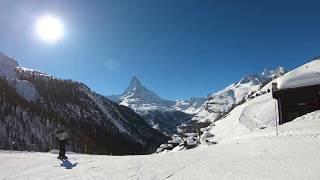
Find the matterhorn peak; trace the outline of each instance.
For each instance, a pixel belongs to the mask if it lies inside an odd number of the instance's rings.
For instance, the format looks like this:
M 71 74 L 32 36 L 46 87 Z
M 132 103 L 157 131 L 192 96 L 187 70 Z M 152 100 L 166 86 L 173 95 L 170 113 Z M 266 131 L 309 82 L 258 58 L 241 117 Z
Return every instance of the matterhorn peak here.
M 125 93 L 138 90 L 138 89 L 142 89 L 143 87 L 143 86 L 140 80 L 135 76 L 133 76 L 132 80 L 131 80 L 129 85 L 127 89 L 126 88 Z
M 170 109 L 170 108 L 166 101 L 160 98 L 157 94 L 143 86 L 139 79 L 135 76 L 134 76 L 131 81 L 128 87 L 122 95 L 116 95 L 108 96 L 112 101 L 116 102 L 120 102 L 120 104 L 129 106 L 131 108 L 139 112 L 140 110 L 144 110 L 145 106 L 147 106 L 152 107 L 148 109 Z M 141 107 L 140 109 L 138 108 Z

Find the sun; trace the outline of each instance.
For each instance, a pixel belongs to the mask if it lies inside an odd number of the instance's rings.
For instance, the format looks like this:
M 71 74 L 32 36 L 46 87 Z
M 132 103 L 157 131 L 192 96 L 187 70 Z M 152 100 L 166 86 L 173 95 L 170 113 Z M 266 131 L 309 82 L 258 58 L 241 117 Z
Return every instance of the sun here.
M 35 28 L 37 35 L 43 40 L 47 42 L 52 42 L 52 43 L 56 42 L 62 38 L 63 34 L 63 25 L 61 21 L 57 18 L 53 16 L 47 16 L 44 16 L 38 19 L 36 23 Z

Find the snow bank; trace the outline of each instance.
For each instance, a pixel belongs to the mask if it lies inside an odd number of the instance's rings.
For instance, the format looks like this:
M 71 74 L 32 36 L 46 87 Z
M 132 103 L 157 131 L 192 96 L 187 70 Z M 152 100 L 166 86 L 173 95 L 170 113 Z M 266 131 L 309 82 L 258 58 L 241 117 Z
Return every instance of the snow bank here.
M 269 94 L 258 98 L 251 102 L 243 109 L 241 114 L 239 118 L 240 123 L 241 123 L 252 131 L 253 130 L 259 128 L 263 128 L 272 126 L 276 125 L 277 119 L 277 112 L 276 101 L 271 98 Z

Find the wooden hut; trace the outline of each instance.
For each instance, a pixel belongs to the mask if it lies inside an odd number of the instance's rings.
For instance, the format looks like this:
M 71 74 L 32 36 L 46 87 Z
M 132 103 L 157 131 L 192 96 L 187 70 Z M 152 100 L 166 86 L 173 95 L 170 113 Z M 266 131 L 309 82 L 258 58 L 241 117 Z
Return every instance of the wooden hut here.
M 309 72 L 301 74 L 296 74 L 286 77 L 280 78 L 277 83 L 272 84 L 272 92 L 273 98 L 277 99 L 279 118 L 279 123 L 280 125 L 293 120 L 296 118 L 308 113 L 312 112 L 316 110 L 320 110 L 320 72 Z

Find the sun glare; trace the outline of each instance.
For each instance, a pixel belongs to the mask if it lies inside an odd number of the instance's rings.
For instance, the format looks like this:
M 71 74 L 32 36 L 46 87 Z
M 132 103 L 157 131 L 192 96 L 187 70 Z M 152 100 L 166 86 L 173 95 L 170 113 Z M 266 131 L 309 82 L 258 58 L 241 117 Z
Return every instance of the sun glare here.
M 44 16 L 40 18 L 39 18 L 36 24 L 35 28 L 36 32 L 42 40 L 49 42 L 56 42 L 62 38 L 63 34 L 63 25 L 60 20 L 52 16 Z

